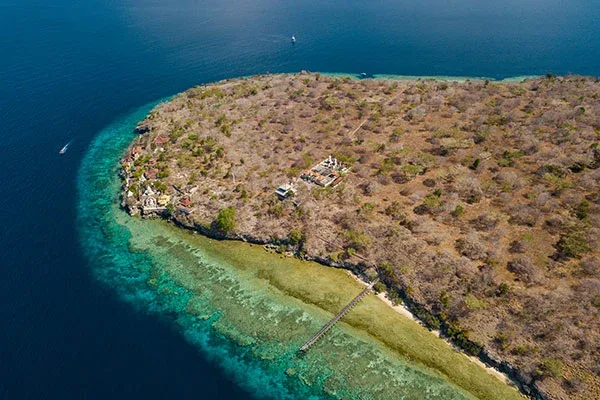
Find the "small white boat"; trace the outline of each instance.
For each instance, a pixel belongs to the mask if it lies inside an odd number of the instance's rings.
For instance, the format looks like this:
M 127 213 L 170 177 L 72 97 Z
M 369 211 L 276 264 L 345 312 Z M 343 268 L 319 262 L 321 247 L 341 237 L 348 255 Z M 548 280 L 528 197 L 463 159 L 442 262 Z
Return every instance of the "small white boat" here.
M 292 35 L 291 37 L 291 41 L 292 43 L 296 43 L 296 39 L 295 35 Z
M 65 146 L 60 149 L 59 154 L 63 154 L 66 153 L 67 149 L 71 142 L 70 142 L 65 145 Z

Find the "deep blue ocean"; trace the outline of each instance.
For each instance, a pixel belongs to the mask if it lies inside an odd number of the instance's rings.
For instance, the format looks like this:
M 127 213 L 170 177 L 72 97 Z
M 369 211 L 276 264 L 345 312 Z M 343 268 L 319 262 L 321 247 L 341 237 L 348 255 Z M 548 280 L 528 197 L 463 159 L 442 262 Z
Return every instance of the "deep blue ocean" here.
M 165 322 L 137 310 L 93 277 L 79 242 L 76 224 L 77 202 L 76 179 L 81 160 L 96 134 L 116 119 L 141 106 L 198 84 L 237 76 L 269 72 L 311 71 L 440 76 L 468 76 L 497 78 L 550 73 L 600 75 L 600 3 L 595 0 L 508 0 L 504 1 L 388 0 L 371 1 L 313 0 L 282 1 L 256 0 L 92 0 L 82 1 L 0 0 L 0 191 L 0 399 L 163 398 L 238 399 L 249 397 Z M 67 154 L 59 157 L 58 150 L 72 140 Z M 295 46 L 290 43 L 292 33 L 298 38 Z

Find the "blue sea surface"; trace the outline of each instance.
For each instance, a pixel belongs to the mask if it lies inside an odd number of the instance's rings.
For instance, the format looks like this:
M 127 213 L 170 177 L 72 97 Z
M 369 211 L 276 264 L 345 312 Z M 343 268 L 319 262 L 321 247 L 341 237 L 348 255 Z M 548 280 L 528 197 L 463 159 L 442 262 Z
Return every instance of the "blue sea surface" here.
M 501 79 L 514 76 L 575 73 L 600 76 L 600 4 L 590 0 L 539 1 L 421 0 L 400 1 L 312 0 L 285 1 L 252 0 L 171 0 L 91 0 L 83 1 L 0 0 L 0 158 L 2 169 L 0 176 L 0 238 L 3 250 L 0 265 L 0 398 L 167 398 L 242 399 L 250 396 L 165 322 L 120 299 L 117 292 L 97 279 L 79 239 L 77 212 L 77 176 L 83 158 L 97 134 L 120 117 L 131 114 L 141 106 L 200 83 L 238 76 L 269 72 L 313 71 L 440 76 L 471 76 Z M 60 157 L 57 150 L 71 140 L 68 152 Z M 289 39 L 293 33 L 298 40 L 294 46 Z

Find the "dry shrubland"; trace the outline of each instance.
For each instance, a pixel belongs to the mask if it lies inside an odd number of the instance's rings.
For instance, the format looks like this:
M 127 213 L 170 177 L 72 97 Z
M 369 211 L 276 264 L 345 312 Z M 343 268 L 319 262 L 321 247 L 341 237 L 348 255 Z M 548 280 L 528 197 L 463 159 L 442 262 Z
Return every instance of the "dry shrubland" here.
M 172 197 L 166 214 L 185 225 L 218 229 L 225 214 L 232 220 L 227 232 L 290 244 L 303 255 L 360 266 L 366 270 L 376 268 L 390 289 L 419 305 L 419 315 L 430 327 L 440 327 L 473 354 L 483 347 L 487 353 L 518 368 L 524 380 L 532 381 L 553 399 L 600 398 L 600 147 L 600 81 L 578 76 L 540 78 L 517 82 L 468 81 L 464 82 L 355 80 L 305 73 L 295 75 L 272 75 L 230 80 L 191 89 L 158 106 L 142 123 L 143 130 L 125 158 L 127 180 L 124 201 L 131 211 L 136 210 L 147 186 Z M 325 189 L 299 180 L 295 197 L 281 201 L 273 194 L 277 186 L 297 179 L 301 170 L 309 167 L 331 154 L 352 168 L 340 186 Z M 132 152 L 136 144 L 143 149 L 134 162 Z M 184 197 L 190 202 L 181 212 Z

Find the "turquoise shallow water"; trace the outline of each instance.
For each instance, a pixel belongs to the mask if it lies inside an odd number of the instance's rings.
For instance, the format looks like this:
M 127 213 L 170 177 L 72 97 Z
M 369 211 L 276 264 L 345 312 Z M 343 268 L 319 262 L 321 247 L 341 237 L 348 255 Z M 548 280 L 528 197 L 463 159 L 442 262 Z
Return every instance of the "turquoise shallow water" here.
M 78 204 L 78 216 L 82 245 L 86 254 L 89 258 L 96 277 L 116 290 L 122 298 L 132 304 L 141 312 L 149 312 L 165 318 L 174 323 L 188 339 L 198 346 L 208 356 L 221 364 L 224 370 L 229 371 L 238 370 L 231 375 L 241 382 L 252 382 L 265 388 L 269 386 L 259 368 L 244 364 L 232 354 L 225 341 L 217 344 L 206 329 L 208 323 L 200 324 L 185 312 L 191 294 L 164 275 L 152 277 L 161 290 L 151 290 L 148 283 L 152 273 L 154 260 L 149 254 L 131 249 L 128 244 L 132 233 L 116 220 L 117 214 L 122 218 L 127 216 L 119 210 L 117 205 L 118 199 L 119 181 L 117 177 L 118 167 L 118 159 L 134 136 L 133 131 L 135 124 L 147 114 L 154 104 L 150 104 L 120 119 L 102 131 L 92 144 L 82 164 L 78 178 L 79 195 Z M 288 397 L 280 390 L 282 399 Z
M 118 160 L 133 137 L 133 127 L 152 108 L 151 103 L 120 119 L 99 133 L 83 161 L 79 176 L 78 222 L 83 249 L 90 261 L 94 275 L 140 311 L 156 315 L 172 326 L 209 359 L 218 364 L 225 373 L 257 398 L 302 399 L 352 398 L 461 399 L 473 398 L 468 394 L 445 381 L 433 371 L 413 363 L 399 355 L 392 355 L 379 344 L 349 326 L 336 327 L 327 339 L 318 344 L 321 348 L 299 357 L 296 352 L 302 342 L 330 318 L 330 314 L 279 291 L 256 273 L 251 264 L 234 266 L 209 247 L 208 240 L 175 229 L 160 221 L 144 221 L 130 217 L 118 208 L 119 180 L 117 176 Z

